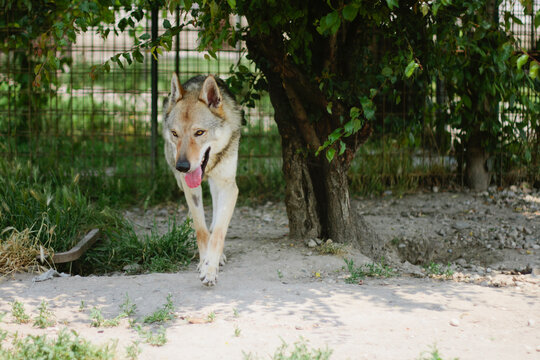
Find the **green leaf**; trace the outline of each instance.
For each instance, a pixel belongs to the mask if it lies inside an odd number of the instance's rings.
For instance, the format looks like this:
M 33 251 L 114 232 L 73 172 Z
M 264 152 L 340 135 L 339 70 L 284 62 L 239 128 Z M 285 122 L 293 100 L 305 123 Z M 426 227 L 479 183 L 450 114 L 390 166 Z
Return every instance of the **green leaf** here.
M 364 96 L 361 100 L 362 109 L 364 113 L 364 116 L 369 120 L 373 120 L 375 117 L 375 107 L 373 103 L 369 98 L 365 97 Z
M 186 11 L 189 11 L 191 9 L 193 1 L 191 0 L 183 0 L 184 6 L 183 6 Z
M 415 70 L 415 69 L 419 67 L 419 64 L 414 61 L 416 60 L 411 60 L 407 66 L 405 70 L 405 76 L 408 78 L 410 78 L 413 74 Z
M 535 16 L 535 21 L 534 19 L 535 26 L 536 28 L 540 27 L 540 10 L 538 10 Z
M 359 9 L 356 5 L 357 4 L 348 4 L 343 8 L 342 15 L 345 20 L 349 21 L 353 21 L 356 17 Z
M 132 55 L 136 62 L 143 63 L 144 61 L 144 57 L 140 51 L 141 50 L 137 49 L 133 51 Z
M 149 40 L 151 37 L 152 36 L 148 33 L 146 33 L 142 35 L 138 38 L 141 40 Z
M 236 0 L 227 0 L 227 1 L 229 5 L 232 10 L 235 10 L 236 6 Z
M 130 64 L 132 64 L 132 59 L 130 53 L 126 52 L 127 53 L 123 53 L 122 56 L 127 60 L 128 64 L 132 65 Z
M 336 150 L 335 148 L 328 148 L 326 152 L 326 157 L 329 163 L 330 162 L 331 162 L 335 156 Z
M 164 19 L 163 22 L 163 27 L 166 29 L 170 29 L 171 27 L 171 25 L 168 19 Z
M 342 154 L 345 152 L 346 148 L 346 144 L 342 141 L 340 141 L 340 150 L 338 156 L 344 155 Z
M 392 69 L 390 67 L 386 66 L 382 69 L 381 74 L 386 77 L 390 77 L 393 73 Z
M 332 102 L 329 102 L 327 105 L 326 109 L 328 113 L 328 114 L 332 114 Z
M 536 79 L 538 75 L 538 72 L 540 68 L 540 66 L 537 62 L 533 62 L 530 66 L 529 72 L 529 76 L 533 79 Z
M 386 2 L 388 6 L 390 9 L 391 10 L 395 9 L 393 8 L 397 8 L 399 7 L 399 3 L 398 0 L 386 0 Z
M 528 60 L 529 56 L 528 54 L 523 54 L 518 58 L 516 63 L 517 65 L 517 69 L 520 71 L 524 64 L 525 65 Z
M 429 10 L 429 5 L 426 3 L 422 3 L 421 7 L 421 11 L 424 17 L 425 16 L 428 14 Z

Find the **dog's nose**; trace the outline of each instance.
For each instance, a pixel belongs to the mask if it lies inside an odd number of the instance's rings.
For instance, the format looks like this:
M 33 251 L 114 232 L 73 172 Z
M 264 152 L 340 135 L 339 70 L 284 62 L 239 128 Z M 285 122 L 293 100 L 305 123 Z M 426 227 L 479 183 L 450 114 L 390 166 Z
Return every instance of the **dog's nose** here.
M 178 160 L 176 163 L 176 169 L 181 172 L 185 172 L 189 171 L 190 167 L 190 163 L 188 161 L 184 160 Z

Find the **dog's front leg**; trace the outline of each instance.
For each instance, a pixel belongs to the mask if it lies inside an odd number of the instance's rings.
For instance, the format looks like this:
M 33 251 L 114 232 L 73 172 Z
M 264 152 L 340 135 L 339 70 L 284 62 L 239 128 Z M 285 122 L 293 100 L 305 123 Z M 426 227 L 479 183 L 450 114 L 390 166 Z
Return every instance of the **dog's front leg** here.
M 213 203 L 216 208 L 214 212 L 215 216 L 213 220 L 214 225 L 209 240 L 207 253 L 200 270 L 200 277 L 204 285 L 212 286 L 216 284 L 219 267 L 220 259 L 223 252 L 224 242 L 230 221 L 232 217 L 238 194 L 238 189 L 234 179 L 227 180 L 218 180 L 210 179 L 213 199 Z
M 183 190 L 193 222 L 193 227 L 196 232 L 196 236 L 199 253 L 199 258 L 200 262 L 198 267 L 200 270 L 203 259 L 205 258 L 208 246 L 208 242 L 210 235 L 206 225 L 204 212 L 202 191 L 200 186 L 193 189 L 188 187 L 185 181 L 184 174 L 175 171 L 175 176 L 179 185 Z

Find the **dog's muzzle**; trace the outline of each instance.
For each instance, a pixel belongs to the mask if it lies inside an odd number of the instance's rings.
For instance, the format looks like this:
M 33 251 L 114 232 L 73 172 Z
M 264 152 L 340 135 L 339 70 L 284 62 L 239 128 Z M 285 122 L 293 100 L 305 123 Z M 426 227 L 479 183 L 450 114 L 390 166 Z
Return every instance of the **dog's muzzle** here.
M 184 159 L 180 159 L 176 162 L 175 167 L 176 169 L 181 172 L 185 173 L 189 171 L 190 169 L 190 162 Z

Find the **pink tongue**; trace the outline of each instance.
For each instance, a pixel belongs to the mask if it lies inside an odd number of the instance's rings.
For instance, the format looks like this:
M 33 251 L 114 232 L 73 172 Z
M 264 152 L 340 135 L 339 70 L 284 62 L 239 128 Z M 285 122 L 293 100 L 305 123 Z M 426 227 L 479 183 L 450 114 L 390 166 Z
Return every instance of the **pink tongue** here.
M 194 171 L 186 174 L 185 177 L 186 184 L 191 188 L 195 188 L 199 186 L 201 184 L 202 180 L 202 170 L 200 166 Z

